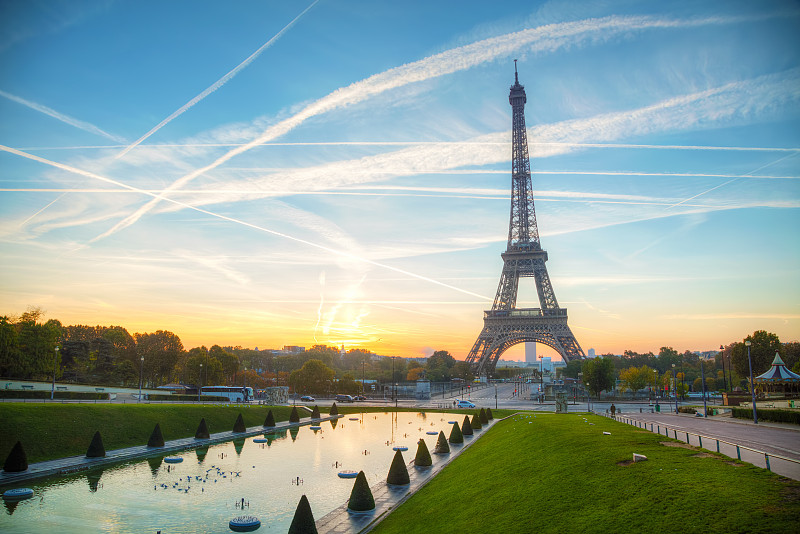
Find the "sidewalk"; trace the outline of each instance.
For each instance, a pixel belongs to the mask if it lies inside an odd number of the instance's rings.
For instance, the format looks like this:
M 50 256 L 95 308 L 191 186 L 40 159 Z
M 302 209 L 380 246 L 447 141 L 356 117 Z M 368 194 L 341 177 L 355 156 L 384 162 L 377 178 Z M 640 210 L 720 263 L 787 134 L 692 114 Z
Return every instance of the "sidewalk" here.
M 263 427 L 259 426 L 247 428 L 245 432 L 238 432 L 228 431 L 211 434 L 209 439 L 198 439 L 191 437 L 173 440 L 166 442 L 164 447 L 151 448 L 144 445 L 125 448 L 106 452 L 106 456 L 98 458 L 88 458 L 84 456 L 74 456 L 31 464 L 26 471 L 13 473 L 0 471 L 0 486 L 18 483 L 37 478 L 85 471 L 94 467 L 149 457 L 165 455 L 169 453 L 182 451 L 241 438 L 245 438 L 274 431 L 277 432 L 318 422 L 344 417 L 340 416 L 326 416 L 319 419 L 302 418 L 299 423 L 282 422 L 273 427 Z
M 395 508 L 406 500 L 422 487 L 463 451 L 480 438 L 480 437 L 499 420 L 495 418 L 480 430 L 475 430 L 475 436 L 464 436 L 464 444 L 450 444 L 451 452 L 444 455 L 432 453 L 433 466 L 422 468 L 415 467 L 413 459 L 408 463 L 410 486 L 391 486 L 383 482 L 371 488 L 376 506 L 374 511 L 366 513 L 352 513 L 347 511 L 347 502 L 315 522 L 319 534 L 337 534 L 364 533 L 368 532 L 373 528 Z

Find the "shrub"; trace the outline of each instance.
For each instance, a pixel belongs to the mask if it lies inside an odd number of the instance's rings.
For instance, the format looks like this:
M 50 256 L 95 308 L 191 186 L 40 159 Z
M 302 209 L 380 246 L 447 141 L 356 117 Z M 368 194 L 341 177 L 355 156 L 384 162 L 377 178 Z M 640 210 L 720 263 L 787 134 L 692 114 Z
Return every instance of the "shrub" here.
M 759 420 L 797 424 L 800 424 L 800 411 L 796 411 L 783 409 L 759 409 L 757 405 L 757 416 Z M 753 415 L 752 408 L 744 408 L 732 407 L 732 415 L 736 418 L 751 419 Z
M 449 437 L 449 443 L 457 444 L 458 443 L 463 443 L 464 439 L 463 434 L 458 423 L 457 422 L 453 424 Z
M 488 424 L 489 419 L 488 418 L 487 414 L 484 408 L 481 408 L 479 414 L 479 419 L 482 424 Z
M 308 499 L 304 493 L 301 498 L 296 509 L 293 519 L 288 531 L 288 534 L 317 534 L 317 531 L 312 511 Z
M 479 417 L 478 414 L 474 414 L 472 418 L 470 424 L 473 430 L 478 430 L 482 429 L 482 425 Z
M 246 432 L 246 427 L 244 423 L 243 418 L 241 413 L 239 413 L 234 425 L 233 430 L 233 432 L 240 433 Z
M 401 451 L 397 450 L 392 462 L 390 468 L 387 478 L 387 484 L 398 485 L 410 485 L 410 479 L 406 464 L 405 463 Z
M 338 409 L 336 403 L 334 402 L 330 409 L 329 414 L 330 415 L 332 416 L 339 415 Z
M 416 466 L 427 467 L 432 465 L 432 460 L 431 455 L 423 438 L 418 441 L 418 447 L 414 462 Z
M 435 447 L 433 452 L 437 454 L 445 454 L 450 453 L 450 448 L 446 438 L 442 430 L 438 436 L 437 443 Z M 462 439 L 463 442 L 463 436 Z
M 28 469 L 27 457 L 23 447 L 20 441 L 17 441 L 11 450 L 5 461 L 3 469 L 7 472 L 21 472 Z
M 679 413 L 695 414 L 696 413 L 696 409 L 692 407 L 679 407 L 678 410 Z
M 312 412 L 311 417 L 313 419 L 320 419 L 321 417 L 320 411 L 318 407 L 318 406 L 315 405 Z
M 161 424 L 157 423 L 147 443 L 147 447 L 164 447 L 165 445 L 164 439 L 159 425 Z
M 365 475 L 363 471 L 360 471 L 355 480 L 348 503 L 348 509 L 355 511 L 367 511 L 375 509 L 375 501 Z
M 94 435 L 87 451 L 86 456 L 88 458 L 105 457 L 106 453 L 104 447 L 101 436 L 98 430 Z
M 493 420 L 494 418 L 492 413 L 491 408 L 487 408 L 486 413 L 487 419 L 489 420 Z
M 289 419 L 290 424 L 291 423 L 299 423 L 300 419 L 296 406 L 293 406 Z
M 6 390 L 0 390 L 0 398 L 40 399 L 50 399 L 51 391 L 47 390 L 36 390 L 32 391 L 26 390 Z M 64 391 L 57 391 L 53 394 L 55 399 L 90 400 L 109 400 L 109 393 L 86 392 Z
M 195 436 L 196 439 L 209 439 L 210 437 L 209 431 L 206 422 L 203 417 L 200 422 L 197 430 Z
M 275 427 L 276 425 L 272 410 L 269 410 L 264 422 L 263 427 Z
M 461 431 L 464 436 L 470 435 L 469 436 L 473 435 L 473 430 L 472 425 L 470 421 L 469 416 L 465 416 L 464 420 L 461 426 Z

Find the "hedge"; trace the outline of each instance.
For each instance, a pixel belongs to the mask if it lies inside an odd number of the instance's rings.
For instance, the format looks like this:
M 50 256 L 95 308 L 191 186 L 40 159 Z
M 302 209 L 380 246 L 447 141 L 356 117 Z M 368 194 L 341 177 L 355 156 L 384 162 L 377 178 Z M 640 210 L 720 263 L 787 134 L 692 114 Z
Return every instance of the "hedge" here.
M 30 391 L 24 390 L 3 390 L 0 390 L 0 398 L 17 399 L 50 399 L 51 391 L 37 390 Z M 56 391 L 54 395 L 54 399 L 64 399 L 103 400 L 109 400 L 109 393 L 84 392 L 64 391 Z
M 759 420 L 797 424 L 800 425 L 800 411 L 795 410 L 775 409 L 761 409 L 757 407 L 757 416 Z M 732 414 L 734 418 L 750 419 L 754 416 L 752 408 L 744 408 L 732 407 Z

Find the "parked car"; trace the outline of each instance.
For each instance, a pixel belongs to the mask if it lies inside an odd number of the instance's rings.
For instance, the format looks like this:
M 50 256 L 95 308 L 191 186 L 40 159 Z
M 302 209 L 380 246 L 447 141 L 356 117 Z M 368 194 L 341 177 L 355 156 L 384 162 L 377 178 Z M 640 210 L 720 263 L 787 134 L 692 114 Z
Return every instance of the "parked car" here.
M 457 403 L 457 408 L 475 408 L 476 406 L 475 404 L 467 400 L 459 400 Z
M 361 395 L 357 395 L 352 398 L 356 401 L 365 401 L 367 400 L 366 396 Z
M 338 402 L 354 402 L 354 398 L 350 395 L 338 394 L 335 399 Z
M 299 399 L 302 401 L 309 402 L 314 402 L 316 399 L 314 397 L 306 395 L 307 396 L 303 396 Z

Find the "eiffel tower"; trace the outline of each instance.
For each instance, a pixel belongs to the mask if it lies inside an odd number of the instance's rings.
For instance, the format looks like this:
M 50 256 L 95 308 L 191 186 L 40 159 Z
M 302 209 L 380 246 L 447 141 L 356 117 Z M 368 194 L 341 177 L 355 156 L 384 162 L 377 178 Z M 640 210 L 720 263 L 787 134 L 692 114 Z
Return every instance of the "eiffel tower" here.
M 510 221 L 507 248 L 501 255 L 504 263 L 496 295 L 491 310 L 484 311 L 484 327 L 466 358 L 476 375 L 487 375 L 492 373 L 500 356 L 511 346 L 525 342 L 537 342 L 548 346 L 559 352 L 565 361 L 586 357 L 567 323 L 567 310 L 558 305 L 545 264 L 549 255 L 541 247 L 536 220 L 524 112 L 526 97 L 524 87 L 519 83 L 515 59 L 515 83 L 510 88 L 509 101 L 512 108 L 512 173 Z M 516 308 L 519 279 L 525 277 L 534 278 L 541 308 Z

